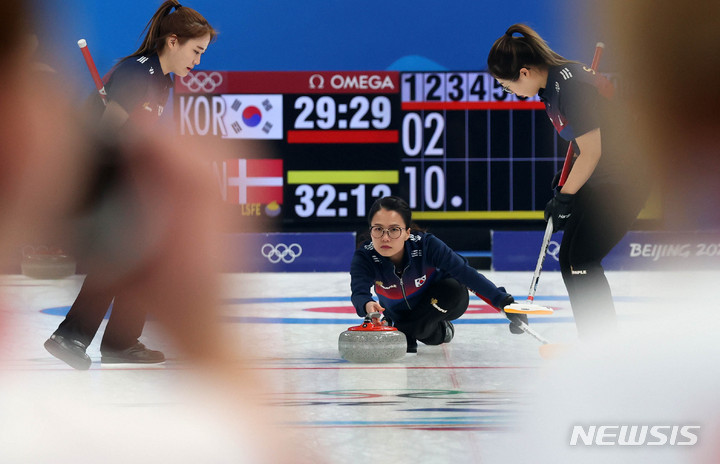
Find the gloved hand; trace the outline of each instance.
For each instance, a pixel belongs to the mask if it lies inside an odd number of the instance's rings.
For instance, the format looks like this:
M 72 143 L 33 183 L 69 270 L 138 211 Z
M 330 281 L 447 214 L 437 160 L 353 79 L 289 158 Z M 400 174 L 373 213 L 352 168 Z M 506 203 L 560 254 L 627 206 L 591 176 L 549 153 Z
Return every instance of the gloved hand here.
M 385 318 L 381 319 L 382 315 L 382 313 L 378 312 L 374 312 L 367 314 L 364 319 L 364 324 L 367 324 L 372 323 L 372 325 L 377 326 L 387 325 L 387 324 L 384 319 Z
M 507 313 L 503 312 L 505 315 L 511 322 L 509 325 L 509 329 L 512 334 L 521 334 L 525 332 L 515 324 L 521 322 L 528 324 L 527 316 L 524 314 Z M 500 304 L 500 308 L 501 310 L 508 305 L 512 304 L 516 300 L 509 294 Z M 503 286 L 498 288 L 504 292 Z
M 557 192 L 553 198 L 547 203 L 544 214 L 545 221 L 547 222 L 550 217 L 552 217 L 553 223 L 553 232 L 563 230 L 572 213 L 572 208 L 574 199 L 574 195 Z

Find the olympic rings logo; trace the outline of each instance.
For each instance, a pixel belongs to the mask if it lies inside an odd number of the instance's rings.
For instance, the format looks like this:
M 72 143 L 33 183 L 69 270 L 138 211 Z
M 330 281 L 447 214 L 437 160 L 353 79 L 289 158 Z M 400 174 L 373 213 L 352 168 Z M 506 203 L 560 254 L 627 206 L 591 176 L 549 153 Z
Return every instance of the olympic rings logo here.
M 550 241 L 548 245 L 547 254 L 555 259 L 555 261 L 559 261 L 559 256 L 560 245 L 558 242 L 554 241 Z
M 222 75 L 218 72 L 214 72 L 208 73 L 201 71 L 199 72 L 191 73 L 181 78 L 181 82 L 192 92 L 198 92 L 203 91 L 207 93 L 214 91 L 217 87 L 221 85 L 223 81 Z
M 291 263 L 302 254 L 302 248 L 299 244 L 295 243 L 288 245 L 281 243 L 274 245 L 266 242 L 261 248 L 261 253 L 269 262 L 274 264 L 281 261 L 285 263 Z

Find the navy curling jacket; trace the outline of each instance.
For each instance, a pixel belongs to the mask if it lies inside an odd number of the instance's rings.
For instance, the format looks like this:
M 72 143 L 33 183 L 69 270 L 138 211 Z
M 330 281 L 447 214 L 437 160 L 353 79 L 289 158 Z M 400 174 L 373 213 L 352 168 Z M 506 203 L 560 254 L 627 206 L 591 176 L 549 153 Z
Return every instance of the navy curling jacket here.
M 129 115 L 131 121 L 138 125 L 154 125 L 161 115 L 168 100 L 173 81 L 169 74 L 163 74 L 158 55 L 153 54 L 149 56 L 132 56 L 121 61 L 112 68 L 103 78 L 108 100 L 118 103 Z M 99 117 L 104 110 L 104 106 L 96 91 L 91 98 L 90 107 L 93 114 Z
M 499 288 L 469 265 L 466 259 L 457 254 L 441 240 L 429 233 L 413 232 L 405 243 L 405 256 L 402 277 L 398 277 L 395 267 L 389 258 L 384 257 L 375 250 L 372 241 L 366 241 L 355 251 L 351 266 L 351 278 L 352 302 L 358 315 L 362 317 L 366 317 L 365 304 L 373 299 L 369 288 L 373 285 L 380 304 L 386 309 L 385 313 L 390 319 L 401 320 L 406 317 L 430 285 L 434 282 L 449 277 L 456 279 L 494 307 L 499 307 L 508 294 Z
M 569 63 L 548 68 L 547 88 L 541 89 L 538 94 L 545 105 L 547 114 L 558 133 L 562 138 L 571 142 L 576 156 L 581 154 L 575 139 L 595 129 L 601 129 L 602 155 L 588 183 L 636 183 L 635 176 L 626 175 L 636 169 L 642 169 L 644 165 L 640 154 L 628 152 L 627 143 L 635 134 L 635 119 L 616 93 L 613 85 L 606 77 L 579 63 Z

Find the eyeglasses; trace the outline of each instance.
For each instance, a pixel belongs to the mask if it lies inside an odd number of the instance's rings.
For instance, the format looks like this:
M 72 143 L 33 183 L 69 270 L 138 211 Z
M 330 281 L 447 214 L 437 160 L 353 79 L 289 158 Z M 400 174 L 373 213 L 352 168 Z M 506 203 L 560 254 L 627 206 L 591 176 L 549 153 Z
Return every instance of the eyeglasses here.
M 370 228 L 371 235 L 373 238 L 380 239 L 387 233 L 388 237 L 391 239 L 396 239 L 400 237 L 402 233 L 405 229 L 400 227 L 391 227 L 387 229 L 379 226 L 374 226 Z
M 503 91 L 507 93 L 513 93 L 513 91 L 507 86 L 500 84 Z

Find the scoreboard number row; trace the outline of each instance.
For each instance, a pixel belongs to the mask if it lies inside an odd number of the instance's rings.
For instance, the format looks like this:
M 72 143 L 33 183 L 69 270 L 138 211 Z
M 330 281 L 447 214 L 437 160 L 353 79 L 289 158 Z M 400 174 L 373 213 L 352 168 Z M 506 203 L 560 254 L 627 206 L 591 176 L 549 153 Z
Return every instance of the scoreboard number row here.
M 401 94 L 402 102 L 481 102 L 534 101 L 539 101 L 539 97 L 535 96 L 530 98 L 521 97 L 505 92 L 500 84 L 487 72 L 450 72 L 446 73 L 401 73 Z
M 294 103 L 294 109 L 300 111 L 294 121 L 294 129 L 336 129 L 369 129 L 371 125 L 375 129 L 383 130 L 389 127 L 391 122 L 391 103 L 389 98 L 385 96 L 370 97 L 366 96 L 354 96 L 348 103 L 338 102 L 332 96 L 321 96 L 316 100 L 309 96 L 299 96 Z
M 342 184 L 324 184 L 318 185 L 302 184 L 295 187 L 294 194 L 297 201 L 294 205 L 294 213 L 301 218 L 361 218 L 365 217 L 370 202 L 376 199 L 396 193 L 388 184 L 382 184 L 370 185 L 360 184 L 349 190 Z M 443 210 L 446 206 L 446 173 L 442 167 L 438 165 L 427 166 L 424 172 L 417 166 L 404 166 L 403 172 L 406 176 L 408 189 L 408 202 L 410 207 L 414 209 L 424 203 L 425 208 L 432 210 Z
M 442 114 L 436 112 L 426 113 L 423 115 L 413 112 L 409 112 L 403 117 L 402 134 L 402 144 L 404 152 L 407 156 L 416 156 L 422 153 L 424 156 L 443 156 L 445 152 L 442 141 L 445 130 L 445 119 Z M 429 133 L 429 140 L 427 144 L 424 143 L 426 133 Z
M 351 190 L 338 192 L 339 185 L 323 184 L 316 187 L 306 184 L 297 186 L 294 193 L 299 202 L 293 207 L 298 217 L 305 218 L 315 217 L 320 218 L 352 217 L 359 218 L 364 217 L 366 213 L 366 185 L 362 184 Z M 370 195 L 372 199 L 392 195 L 391 187 L 383 183 L 373 186 Z M 350 214 L 348 193 L 354 200 L 354 214 Z

